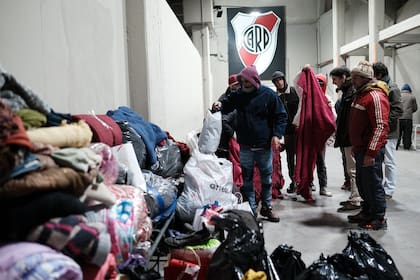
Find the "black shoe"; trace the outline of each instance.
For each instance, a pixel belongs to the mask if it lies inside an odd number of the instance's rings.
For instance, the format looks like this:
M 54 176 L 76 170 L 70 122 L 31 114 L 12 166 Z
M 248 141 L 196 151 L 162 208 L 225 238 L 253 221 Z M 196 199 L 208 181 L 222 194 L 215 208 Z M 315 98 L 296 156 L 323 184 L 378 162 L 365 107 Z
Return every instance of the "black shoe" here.
M 371 218 L 361 211 L 357 214 L 353 215 L 349 215 L 347 216 L 349 224 L 350 223 L 362 223 L 367 222 L 372 219 Z
M 314 184 L 313 183 L 312 181 L 310 184 L 310 186 L 312 191 L 316 191 L 316 188 Z
M 348 200 L 346 201 L 342 201 L 338 204 L 342 206 L 343 206 L 347 204 L 351 204 L 352 203 Z
M 342 186 L 341 187 L 342 190 L 350 191 L 351 190 L 351 186 L 350 182 L 346 182 L 348 181 L 344 182 Z
M 264 217 L 269 221 L 272 222 L 276 222 L 276 223 L 280 221 L 280 218 L 273 213 L 271 208 L 263 207 L 262 207 L 260 211 L 260 215 Z
M 356 210 L 361 208 L 360 204 L 359 206 L 349 203 L 347 204 L 345 204 L 341 207 L 337 209 L 337 212 L 343 212 Z
M 292 182 L 287 189 L 287 193 L 292 193 L 296 192 L 296 184 L 293 182 Z
M 383 230 L 387 229 L 387 220 L 384 218 L 378 218 L 380 219 L 375 219 L 368 222 L 359 223 L 359 227 L 363 229 L 370 230 Z

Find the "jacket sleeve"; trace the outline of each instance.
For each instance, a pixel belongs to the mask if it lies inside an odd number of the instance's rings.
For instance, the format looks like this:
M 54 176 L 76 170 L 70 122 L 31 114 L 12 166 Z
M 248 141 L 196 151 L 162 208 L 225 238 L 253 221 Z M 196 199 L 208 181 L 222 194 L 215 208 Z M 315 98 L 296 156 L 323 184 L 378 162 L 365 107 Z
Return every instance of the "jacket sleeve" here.
M 366 154 L 371 157 L 375 157 L 378 151 L 385 145 L 389 130 L 389 125 L 388 121 L 390 108 L 389 103 L 385 94 L 378 90 L 370 91 L 370 97 L 372 100 L 367 104 L 371 104 L 367 109 L 367 111 L 372 129 L 372 133 L 370 137 L 369 142 L 367 149 Z
M 413 112 L 412 110 L 413 113 L 417 111 L 418 107 L 416 100 L 416 99 L 413 95 L 412 102 Z
M 274 124 L 273 132 L 273 136 L 276 136 L 280 138 L 284 135 L 287 124 L 288 116 L 282 101 L 281 101 L 280 97 L 275 94 L 273 94 L 273 103 L 272 101 L 273 107 L 273 115 L 274 121 L 273 126 Z
M 390 121 L 397 119 L 398 119 L 402 116 L 403 112 L 403 106 L 401 100 L 401 93 L 398 87 L 394 84 L 393 83 L 390 87 L 389 97 L 388 97 L 390 104 L 390 108 L 389 117 Z M 392 132 L 392 127 L 391 130 Z

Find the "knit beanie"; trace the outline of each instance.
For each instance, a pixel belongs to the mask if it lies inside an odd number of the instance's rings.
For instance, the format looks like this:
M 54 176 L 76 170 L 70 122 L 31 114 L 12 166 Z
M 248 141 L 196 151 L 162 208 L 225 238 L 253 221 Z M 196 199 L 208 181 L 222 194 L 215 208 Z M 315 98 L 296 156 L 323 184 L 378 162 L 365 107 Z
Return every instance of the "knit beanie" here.
M 409 91 L 411 94 L 412 91 L 410 86 L 408 85 L 410 84 L 404 84 L 401 89 L 401 91 Z
M 241 78 L 246 80 L 251 83 L 254 87 L 258 89 L 259 88 L 261 83 L 260 80 L 256 67 L 254 65 L 250 65 L 242 70 L 238 75 L 238 80 Z
M 230 75 L 228 79 L 228 85 L 231 86 L 238 83 L 237 76 L 236 74 L 232 74 L 234 75 Z
M 285 74 L 283 72 L 279 71 L 275 71 L 272 75 L 272 82 L 274 83 L 275 80 L 279 78 L 283 78 L 281 79 L 285 80 Z
M 372 66 L 368 61 L 364 60 L 365 61 L 361 61 L 351 70 L 351 74 L 360 76 L 366 78 L 372 79 L 373 78 L 373 74 L 374 72 Z

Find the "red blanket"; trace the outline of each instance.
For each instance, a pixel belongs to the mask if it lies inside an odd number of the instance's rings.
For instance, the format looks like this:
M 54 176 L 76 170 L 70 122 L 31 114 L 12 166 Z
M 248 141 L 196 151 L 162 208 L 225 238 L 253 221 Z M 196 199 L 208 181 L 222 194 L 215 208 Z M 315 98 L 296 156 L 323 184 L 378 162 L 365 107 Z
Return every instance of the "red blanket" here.
M 309 67 L 305 67 L 298 78 L 296 85 L 297 90 L 300 97 L 301 107 L 297 129 L 296 163 L 295 174 L 295 182 L 298 184 L 297 193 L 301 195 L 307 200 L 312 200 L 310 184 L 313 180 L 313 174 L 316 162 L 316 155 L 325 145 L 326 140 L 332 135 L 335 130 L 335 122 L 334 115 L 326 97 L 318 83 L 313 72 Z

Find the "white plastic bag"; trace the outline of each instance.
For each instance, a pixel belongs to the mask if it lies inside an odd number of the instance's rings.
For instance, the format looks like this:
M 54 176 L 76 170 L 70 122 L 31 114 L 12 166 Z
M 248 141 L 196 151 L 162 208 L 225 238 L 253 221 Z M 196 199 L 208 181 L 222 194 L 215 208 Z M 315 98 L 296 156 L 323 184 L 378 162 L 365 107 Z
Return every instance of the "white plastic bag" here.
M 117 160 L 127 166 L 129 170 L 133 173 L 133 183 L 132 181 L 133 186 L 140 188 L 141 190 L 145 192 L 147 191 L 144 176 L 140 168 L 133 146 L 131 142 L 128 142 L 123 144 L 116 146 L 111 147 L 113 153 Z
M 199 152 L 206 154 L 211 154 L 216 152 L 219 145 L 221 135 L 222 131 L 222 116 L 220 111 L 212 114 L 210 111 L 207 111 L 207 115 L 204 122 L 203 127 L 200 134 L 198 142 Z
M 192 222 L 196 209 L 208 204 L 212 204 L 216 202 L 222 207 L 230 205 L 237 204 L 238 198 L 232 193 L 233 185 L 232 163 L 228 160 L 218 157 L 213 154 L 202 154 L 198 149 L 197 138 L 196 133 L 192 132 L 187 135 L 187 143 L 192 154 L 190 158 L 184 167 L 184 174 L 185 184 L 184 191 L 178 199 L 177 210 L 183 220 Z

